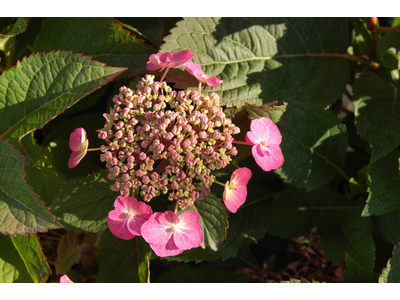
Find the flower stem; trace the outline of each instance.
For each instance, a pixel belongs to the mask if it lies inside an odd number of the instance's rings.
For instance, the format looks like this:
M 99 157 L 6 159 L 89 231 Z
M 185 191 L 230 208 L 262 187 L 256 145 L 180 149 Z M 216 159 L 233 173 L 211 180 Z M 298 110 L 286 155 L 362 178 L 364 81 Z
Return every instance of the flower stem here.
M 175 214 L 177 214 L 178 206 L 178 202 L 177 200 L 176 205 L 174 211 Z
M 201 94 L 201 81 L 199 81 L 198 90 L 199 94 Z
M 255 145 L 247 142 L 233 140 L 232 143 L 241 144 L 246 145 L 253 146 Z
M 100 148 L 90 148 L 92 149 L 87 149 L 87 151 L 99 151 L 102 149 Z
M 224 187 L 225 187 L 225 184 L 222 183 L 216 180 L 214 180 L 214 182 Z
M 169 70 L 169 67 L 167 67 L 161 79 L 160 78 L 160 82 L 162 82 Z

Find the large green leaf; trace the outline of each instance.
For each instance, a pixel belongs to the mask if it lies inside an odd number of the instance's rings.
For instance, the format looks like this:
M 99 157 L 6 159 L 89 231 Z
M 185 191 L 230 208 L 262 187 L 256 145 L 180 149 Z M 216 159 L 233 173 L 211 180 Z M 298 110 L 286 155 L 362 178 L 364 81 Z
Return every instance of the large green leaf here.
M 222 200 L 217 198 L 214 194 L 208 194 L 203 200 L 194 202 L 194 205 L 186 209 L 198 212 L 200 216 L 200 222 L 203 228 L 204 232 L 204 239 L 202 244 L 202 248 L 208 247 L 217 252 L 218 248 L 225 239 L 227 234 L 228 222 L 228 215 L 225 206 L 222 202 Z
M 11 37 L 21 33 L 25 31 L 28 24 L 28 19 L 22 17 L 16 18 L 15 23 L 12 19 L 14 18 L 6 18 L 2 17 L 1 19 L 0 17 L 0 42 L 3 37 Z
M 101 172 L 93 174 L 87 177 L 73 179 L 67 182 L 61 189 L 60 193 L 56 195 L 53 203 L 50 208 L 56 219 L 67 229 L 75 229 L 87 232 L 95 232 L 107 228 L 107 221 L 108 213 L 114 208 L 113 203 L 119 194 L 111 190 L 111 183 L 107 178 L 108 170 L 102 170 Z
M 334 103 L 339 98 L 343 92 L 349 76 L 349 66 L 345 58 L 348 44 L 348 33 L 346 20 L 339 18 L 235 18 L 187 18 L 177 23 L 177 27 L 171 30 L 171 34 L 163 39 L 167 42 L 161 46 L 162 52 L 172 52 L 188 49 L 196 54 L 192 61 L 200 65 L 206 74 L 215 75 L 227 83 L 212 88 L 205 86 L 204 91 L 214 90 L 221 95 L 221 105 L 234 106 L 243 106 L 245 101 L 251 104 L 259 105 L 276 100 L 280 103 L 294 99 L 302 102 L 313 103 L 323 106 Z M 178 79 L 178 71 L 170 70 L 169 81 Z
M 400 144 L 400 120 L 398 117 L 400 114 L 400 104 L 398 90 L 392 85 L 384 81 L 376 74 L 369 72 L 362 75 L 354 81 L 354 100 L 357 130 L 361 137 L 370 143 L 372 148 L 371 163 L 373 163 L 390 152 Z
M 42 283 L 46 281 L 49 275 L 50 269 L 47 263 L 37 236 L 31 234 L 24 236 L 19 235 L 15 237 L 0 235 L 0 283 L 9 283 L 13 282 L 26 283 Z
M 254 184 L 249 184 L 246 202 L 235 214 L 230 214 L 229 223 L 229 227 L 226 240 L 219 247 L 217 251 L 214 251 L 210 249 L 204 249 L 198 248 L 185 251 L 181 254 L 173 257 L 169 257 L 168 260 L 189 261 L 194 261 L 198 262 L 206 260 L 212 260 L 221 258 L 225 260 L 233 256 L 235 256 L 240 246 L 247 242 L 253 243 L 259 241 L 265 234 L 269 211 L 270 202 L 266 199 L 272 196 L 266 189 L 261 186 Z
M 145 44 L 131 35 L 129 31 L 122 29 L 122 25 L 115 22 L 113 18 L 99 18 L 49 18 L 44 21 L 40 33 L 35 41 L 34 52 L 47 52 L 55 50 L 71 50 L 75 53 L 79 53 L 93 57 L 93 59 L 118 67 L 129 67 L 128 71 L 124 73 L 124 76 L 129 77 L 146 71 L 146 63 L 150 55 L 155 52 L 154 48 Z
M 327 111 L 320 107 L 310 104 L 301 103 L 296 101 L 288 105 L 286 113 L 282 117 L 280 124 L 282 132 L 282 140 L 281 147 L 285 160 L 283 166 L 276 171 L 286 182 L 294 184 L 298 187 L 310 190 L 324 186 L 338 174 L 344 174 L 342 170 L 346 157 L 347 141 L 347 134 L 346 129 L 340 121 L 331 111 Z
M 400 152 L 396 149 L 384 157 L 383 157 L 375 162 L 370 164 L 368 175 L 369 189 L 369 195 L 364 209 L 362 213 L 363 216 L 380 215 L 396 209 L 400 207 L 400 200 L 399 196 L 400 192 Z
M 49 121 L 89 93 L 110 81 L 126 69 L 121 68 L 107 67 L 101 63 L 93 61 L 89 58 L 69 53 L 53 52 L 53 53 L 33 55 L 19 63 L 16 67 L 2 73 L 0 77 L 0 118 L 5 121 L 0 122 L 0 139 L 8 138 L 18 139 L 30 132 L 45 125 Z
M 398 245 L 394 247 L 393 252 L 393 257 L 388 260 L 387 267 L 382 270 L 382 273 L 379 278 L 379 283 L 399 283 L 400 281 L 400 248 Z
M 100 245 L 100 252 L 98 257 L 99 265 L 98 282 L 129 283 L 136 282 L 147 282 L 149 275 L 149 266 L 151 250 L 149 245 L 144 241 L 142 237 L 136 237 L 130 240 L 123 240 L 116 237 L 108 230 L 102 234 Z
M 349 205 L 348 200 L 342 195 L 327 188 L 318 189 L 310 192 L 288 187 L 272 202 L 271 214 L 269 218 L 267 232 L 271 234 L 286 238 L 290 238 L 293 236 L 300 236 L 316 227 L 321 237 L 321 247 L 328 259 L 338 263 L 345 258 L 345 252 L 349 253 L 358 264 L 371 272 L 374 265 L 375 255 L 375 249 L 372 237 L 372 226 L 370 218 L 360 218 L 361 206 Z
M 47 231 L 50 229 L 60 228 L 60 226 L 54 219 L 37 195 L 32 191 L 32 187 L 25 182 L 25 172 L 24 168 L 26 164 L 24 156 L 20 155 L 18 151 L 4 141 L 0 140 L 0 233 L 14 235 L 18 234 L 25 235 L 28 233 L 33 233 Z
M 50 206 L 54 196 L 59 192 L 59 188 L 66 182 L 62 177 L 55 176 L 51 171 L 51 166 L 49 166 L 48 171 L 44 171 L 44 168 L 42 169 L 37 168 L 36 165 L 43 153 L 43 149 L 36 143 L 33 133 L 31 133 L 22 138 L 20 143 L 15 146 L 20 149 L 22 154 L 27 157 L 28 163 L 27 167 L 25 167 L 27 183 L 33 187 L 35 193 L 37 193 L 44 202 L 45 202 L 46 206 Z
M 377 217 L 377 222 L 380 229 L 380 231 L 387 241 L 393 244 L 393 245 L 397 245 L 400 241 L 400 210 L 399 208 L 381 215 Z

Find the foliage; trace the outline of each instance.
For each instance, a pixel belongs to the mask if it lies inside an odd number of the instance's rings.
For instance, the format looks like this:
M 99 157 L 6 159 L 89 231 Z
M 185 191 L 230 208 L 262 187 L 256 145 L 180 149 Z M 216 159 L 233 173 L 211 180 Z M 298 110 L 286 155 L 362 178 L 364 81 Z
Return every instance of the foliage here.
M 400 202 L 399 194 L 400 146 L 399 92 L 400 42 L 399 18 L 389 27 L 380 26 L 377 18 L 223 18 L 0 18 L 0 180 L 0 282 L 59 282 L 60 276 L 66 274 L 74 282 L 321 282 L 399 282 Z M 202 94 L 218 93 L 224 113 L 240 130 L 233 140 L 245 142 L 251 120 L 270 118 L 282 134 L 281 149 L 285 160 L 283 166 L 267 173 L 256 164 L 249 145 L 236 144 L 237 152 L 231 164 L 219 170 L 206 170 L 223 186 L 236 168 L 248 168 L 253 172 L 246 189 L 246 202 L 233 214 L 224 206 L 223 189 L 216 181 L 203 199 L 197 199 L 192 206 L 176 208 L 177 216 L 186 211 L 186 215 L 198 214 L 204 237 L 202 245 L 170 257 L 159 258 L 140 235 L 128 241 L 118 238 L 108 230 L 107 218 L 119 193 L 99 152 L 89 150 L 76 168 L 68 169 L 70 133 L 76 128 L 85 128 L 90 149 L 102 146 L 97 130 L 107 125 L 103 116 L 114 106 L 113 98 L 123 85 L 136 93 L 138 81 L 150 74 L 159 80 L 163 73 L 145 70 L 151 54 L 187 50 L 195 54 L 191 62 L 199 65 L 203 72 L 225 82 L 216 86 L 202 85 Z M 168 70 L 165 80 L 176 91 L 197 90 L 200 82 L 183 67 Z M 175 203 L 168 200 L 168 195 L 158 193 L 148 204 L 154 213 L 174 210 Z M 134 195 L 139 201 L 144 199 L 138 188 Z

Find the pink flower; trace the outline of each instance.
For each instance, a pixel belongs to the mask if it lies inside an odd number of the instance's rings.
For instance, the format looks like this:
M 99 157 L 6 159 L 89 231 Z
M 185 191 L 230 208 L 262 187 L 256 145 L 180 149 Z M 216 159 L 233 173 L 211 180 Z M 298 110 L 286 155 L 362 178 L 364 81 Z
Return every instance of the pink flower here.
M 196 77 L 199 81 L 204 82 L 211 86 L 218 86 L 216 85 L 221 84 L 226 83 L 222 80 L 220 80 L 215 76 L 210 76 L 204 73 L 202 70 L 200 65 L 191 62 L 188 62 L 184 63 L 184 66 L 189 73 Z
M 253 144 L 252 151 L 253 156 L 257 164 L 265 171 L 269 171 L 274 170 L 279 168 L 283 165 L 284 161 L 284 157 L 280 148 L 280 144 L 282 140 L 282 137 L 280 132 L 276 125 L 268 118 L 263 117 L 259 119 L 252 120 L 250 127 L 251 131 L 247 132 L 246 139 L 247 142 Z
M 223 199 L 226 206 L 230 212 L 235 213 L 240 206 L 244 204 L 247 194 L 247 185 L 252 175 L 251 170 L 245 167 L 244 168 L 240 168 L 236 170 L 232 173 L 230 181 L 226 182 L 225 189 L 223 193 Z
M 174 68 L 183 64 L 192 58 L 195 54 L 191 52 L 188 50 L 185 50 L 174 53 L 168 52 L 156 54 L 152 54 L 149 58 L 149 60 L 147 63 L 147 70 L 152 71 L 157 70 L 161 68 L 160 72 L 161 71 L 166 68 Z
M 167 211 L 163 213 L 158 212 L 153 214 L 142 226 L 142 236 L 148 243 L 158 257 L 174 256 L 179 254 L 188 249 L 199 247 L 203 240 L 203 230 L 199 221 L 200 216 L 197 212 L 191 211 L 182 212 L 178 217 L 174 212 Z
M 110 231 L 117 237 L 126 240 L 128 240 L 141 235 L 141 228 L 144 222 L 148 220 L 152 214 L 152 210 L 151 207 L 143 202 L 138 201 L 133 197 L 118 196 L 114 203 L 115 209 L 109 212 L 107 221 Z
M 67 275 L 62 275 L 64 276 L 60 277 L 60 283 L 73 283 L 69 278 Z
M 69 168 L 73 168 L 77 166 L 83 157 L 86 155 L 88 147 L 88 141 L 86 131 L 82 128 L 77 128 L 71 133 L 70 137 L 69 146 L 72 151 L 72 152 L 69 159 L 68 166 Z

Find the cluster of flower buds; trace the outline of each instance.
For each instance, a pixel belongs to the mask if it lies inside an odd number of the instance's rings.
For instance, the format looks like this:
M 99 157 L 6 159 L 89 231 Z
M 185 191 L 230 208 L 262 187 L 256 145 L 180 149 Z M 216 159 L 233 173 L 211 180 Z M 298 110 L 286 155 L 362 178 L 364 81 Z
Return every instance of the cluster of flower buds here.
M 137 90 L 133 91 L 124 86 L 119 89 L 120 93 L 112 98 L 115 103 L 109 114 L 104 114 L 106 121 L 105 127 L 99 130 L 99 137 L 107 142 L 108 146 L 102 146 L 101 160 L 105 162 L 109 172 L 108 179 L 115 181 L 114 190 L 119 191 L 122 196 L 130 196 L 138 188 L 145 202 L 157 196 L 169 193 L 169 200 L 177 200 L 180 208 L 184 208 L 192 205 L 196 199 L 204 199 L 216 177 L 211 175 L 211 171 L 226 167 L 237 153 L 236 147 L 232 146 L 233 139 L 232 135 L 239 133 L 240 129 L 234 125 L 230 119 L 226 118 L 219 104 L 219 96 L 215 92 L 207 96 L 191 90 L 175 92 L 164 82 L 156 82 L 153 75 L 147 75 L 137 84 Z

